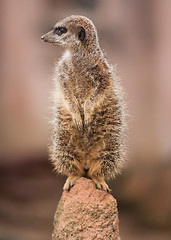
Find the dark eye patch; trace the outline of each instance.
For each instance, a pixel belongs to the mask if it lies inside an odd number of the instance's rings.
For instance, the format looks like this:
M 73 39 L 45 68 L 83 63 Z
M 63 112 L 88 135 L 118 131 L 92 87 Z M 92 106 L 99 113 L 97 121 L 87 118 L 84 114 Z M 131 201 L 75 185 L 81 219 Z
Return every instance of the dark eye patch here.
M 68 30 L 64 27 L 59 27 L 55 29 L 54 32 L 56 34 L 60 36 L 64 33 L 68 32 L 66 31 Z

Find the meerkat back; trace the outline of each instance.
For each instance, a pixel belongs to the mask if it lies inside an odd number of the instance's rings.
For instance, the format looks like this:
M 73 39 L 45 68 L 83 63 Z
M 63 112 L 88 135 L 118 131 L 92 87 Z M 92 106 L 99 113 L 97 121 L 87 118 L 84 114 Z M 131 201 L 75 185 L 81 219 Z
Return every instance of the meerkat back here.
M 80 177 L 84 176 L 92 179 L 98 189 L 109 191 L 110 190 L 104 179 L 114 178 L 120 171 L 124 162 L 124 147 L 125 116 L 123 94 L 116 75 L 116 70 L 109 65 L 99 45 L 97 33 L 93 22 L 85 17 L 76 15 L 65 18 L 61 21 L 57 22 L 50 32 L 42 36 L 42 40 L 56 45 L 63 46 L 66 50 L 56 67 L 54 81 L 54 86 L 53 117 L 51 125 L 52 128 L 50 148 L 50 156 L 57 172 L 68 176 L 67 180 L 64 186 L 64 190 L 69 190 Z

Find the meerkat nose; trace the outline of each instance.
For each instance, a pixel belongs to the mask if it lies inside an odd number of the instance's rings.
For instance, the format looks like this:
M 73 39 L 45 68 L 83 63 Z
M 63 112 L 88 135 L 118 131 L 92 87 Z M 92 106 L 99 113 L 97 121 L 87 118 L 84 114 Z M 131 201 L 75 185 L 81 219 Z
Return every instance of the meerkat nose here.
M 41 40 L 44 40 L 44 36 L 45 35 L 41 36 Z

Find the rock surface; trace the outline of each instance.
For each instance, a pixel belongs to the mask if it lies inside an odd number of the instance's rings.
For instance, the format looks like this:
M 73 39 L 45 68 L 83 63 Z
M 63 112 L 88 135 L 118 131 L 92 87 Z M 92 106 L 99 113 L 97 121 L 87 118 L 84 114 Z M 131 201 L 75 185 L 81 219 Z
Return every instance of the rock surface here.
M 52 236 L 52 240 L 56 240 L 58 239 L 65 240 L 70 239 L 68 240 L 84 239 L 89 240 L 94 239 L 105 240 L 109 239 L 114 240 L 120 240 L 119 233 L 119 223 L 118 216 L 117 203 L 113 196 L 104 191 L 98 190 L 90 179 L 88 179 L 81 177 L 76 183 L 69 192 L 63 192 L 62 196 L 57 208 L 54 218 L 54 230 Z

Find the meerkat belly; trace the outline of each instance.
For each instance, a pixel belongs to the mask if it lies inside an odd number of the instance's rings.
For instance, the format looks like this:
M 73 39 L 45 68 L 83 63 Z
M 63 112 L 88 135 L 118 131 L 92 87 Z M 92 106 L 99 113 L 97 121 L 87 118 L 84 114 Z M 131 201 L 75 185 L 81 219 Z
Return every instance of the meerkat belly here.
M 114 147 L 114 130 L 115 121 L 114 117 L 115 113 L 115 105 L 113 102 L 113 107 L 111 107 L 111 99 L 105 101 L 105 104 L 103 104 L 99 107 L 95 108 L 93 114 L 92 118 L 90 122 L 86 127 L 86 125 L 78 127 L 75 124 L 72 118 L 72 116 L 68 109 L 65 105 L 61 106 L 59 112 L 59 130 L 58 132 L 60 136 L 59 140 L 59 144 L 65 147 L 72 156 L 74 160 L 78 164 L 82 165 L 85 170 L 88 170 L 91 166 L 92 162 L 103 161 L 102 157 L 105 151 L 108 150 L 108 154 Z
M 84 135 L 85 153 L 87 163 L 88 167 L 91 161 L 99 161 L 103 160 L 103 157 L 106 152 L 108 152 L 108 157 L 110 154 L 112 159 L 112 153 L 116 147 L 116 143 L 117 133 L 116 128 L 117 130 L 119 122 L 118 124 L 116 117 L 115 119 L 117 109 L 115 101 L 112 99 L 106 99 L 105 103 L 95 109 L 94 110 L 92 120 L 89 125 L 86 129 Z

